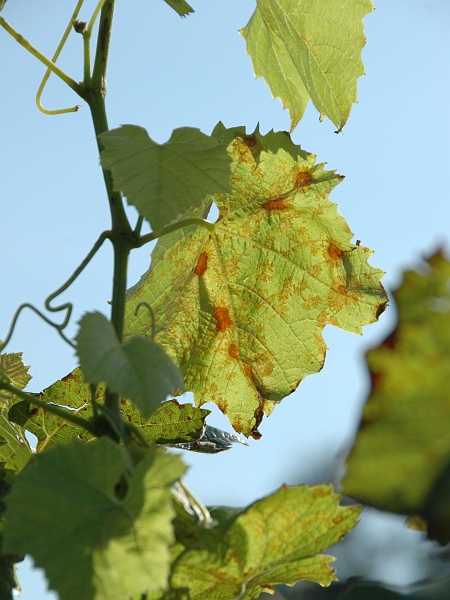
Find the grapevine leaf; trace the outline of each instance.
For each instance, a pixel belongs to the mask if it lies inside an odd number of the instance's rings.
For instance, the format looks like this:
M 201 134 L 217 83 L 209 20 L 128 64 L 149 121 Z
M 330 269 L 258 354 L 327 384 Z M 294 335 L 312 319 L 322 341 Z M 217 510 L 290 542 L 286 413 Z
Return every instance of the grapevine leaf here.
M 240 31 L 246 40 L 247 52 L 251 57 L 256 78 L 262 76 L 270 87 L 273 96 L 281 99 L 284 108 L 288 108 L 291 119 L 291 132 L 302 117 L 310 97 L 322 117 L 327 115 L 340 132 L 349 118 L 352 105 L 357 101 L 357 79 L 365 73 L 360 53 L 365 44 L 362 18 L 374 9 L 371 0 L 330 0 L 325 3 L 311 0 L 257 0 L 257 7 L 247 26 Z
M 23 561 L 24 557 L 16 554 L 5 554 L 2 550 L 2 535 L 0 532 L 0 600 L 13 600 L 14 591 L 20 588 L 16 571 L 15 563 Z M 11 481 L 14 477 L 14 472 L 5 468 L 5 463 L 0 463 L 0 529 L 3 529 L 4 523 L 3 514 L 5 510 L 4 498 L 11 489 Z
M 448 469 L 450 450 L 448 433 L 450 426 L 450 263 L 439 251 L 428 260 L 427 270 L 420 272 L 408 271 L 400 288 L 393 294 L 398 307 L 398 323 L 394 331 L 376 348 L 369 351 L 365 357 L 370 371 L 372 385 L 355 443 L 348 460 L 348 471 L 343 483 L 346 494 L 379 509 L 406 514 L 421 514 L 428 521 L 430 517 L 426 508 L 433 504 L 433 487 L 437 486 L 437 502 L 442 490 L 441 473 Z M 443 530 L 447 526 L 446 542 L 450 540 L 450 517 L 448 511 L 439 525 L 439 515 L 436 510 L 434 526 Z M 445 491 L 447 507 L 450 502 L 450 489 Z
M 206 417 L 210 412 L 209 410 L 201 409 L 195 407 L 189 403 L 181 405 L 174 399 L 162 404 L 152 415 L 148 420 L 144 420 L 134 406 L 129 403 L 123 403 L 122 410 L 125 418 L 137 427 L 142 433 L 149 443 L 166 444 L 188 443 L 197 440 L 203 433 L 205 426 L 204 422 Z
M 227 415 L 236 431 L 254 435 L 263 413 L 269 415 L 275 404 L 295 390 L 304 377 L 322 369 L 326 348 L 321 332 L 328 323 L 354 333 L 362 333 L 362 327 L 375 321 L 384 309 L 387 297 L 380 281 L 383 273 L 367 264 L 372 250 L 351 243 L 352 233 L 327 195 L 343 177 L 314 164 L 315 158 L 294 145 L 286 132 L 246 135 L 244 128 L 225 129 L 220 123 L 212 134 L 228 144 L 232 161 L 232 192 L 227 196 L 219 194 L 213 198 L 221 214 L 211 229 L 193 227 L 164 236 L 155 248 L 150 269 L 127 294 L 125 336 L 148 335 L 152 330 L 152 321 L 143 311 L 136 317 L 136 307 L 143 301 L 151 306 L 155 317 L 155 338 L 173 359 L 183 373 L 186 389 L 193 391 L 198 407 L 211 400 Z
M 200 206 L 206 195 L 218 192 L 228 192 L 230 188 L 230 161 L 225 145 L 193 128 L 185 127 L 174 130 L 169 141 L 161 145 L 154 142 L 143 128 L 132 125 L 127 125 L 106 132 L 98 136 L 105 148 L 101 154 L 102 165 L 111 171 L 115 189 L 127 196 L 128 202 L 136 207 L 141 215 L 148 220 L 153 230 L 159 230 L 191 207 Z
M 194 13 L 194 9 L 184 0 L 164 0 L 167 4 L 173 8 L 181 17 L 184 17 L 190 13 Z
M 92 439 L 92 435 L 82 428 L 42 409 L 29 404 L 17 398 L 8 413 L 8 419 L 20 427 L 22 431 L 27 430 L 38 438 L 36 449 L 38 451 L 58 445 L 69 445 L 75 438 L 80 438 L 86 441 Z M 34 395 L 41 401 L 62 406 L 75 411 L 86 419 L 92 417 L 92 408 L 90 404 L 90 389 L 83 381 L 80 369 L 76 370 L 53 384 L 40 393 Z M 100 400 L 104 392 L 104 386 L 98 386 L 96 392 L 96 400 Z
M 6 2 L 6 0 L 0 0 L 0 12 L 3 9 Z
M 122 600 L 136 594 L 165 588 L 170 558 L 167 546 L 172 540 L 172 519 L 174 515 L 169 487 L 184 473 L 185 468 L 178 457 L 167 454 L 160 449 L 153 449 L 133 469 L 124 449 L 104 437 L 88 444 L 77 442 L 67 447 L 61 446 L 37 455 L 32 465 L 17 476 L 14 487 L 7 499 L 6 523 L 4 531 L 5 548 L 9 552 L 31 553 L 37 567 L 44 568 L 51 588 L 56 590 L 62 600 Z
M 86 314 L 80 321 L 80 328 L 77 338 L 77 352 L 80 359 L 80 367 L 85 381 L 92 383 L 105 382 L 111 390 L 132 401 L 141 411 L 147 419 L 165 398 L 176 389 L 183 390 L 183 379 L 178 369 L 159 344 L 147 337 L 134 337 L 124 344 L 120 344 L 111 323 L 100 312 Z
M 207 597 L 213 600 L 226 600 L 237 597 L 248 599 L 258 598 L 261 592 L 270 590 L 272 585 L 281 584 L 293 585 L 297 581 L 306 579 L 327 586 L 335 579 L 335 571 L 328 564 L 334 557 L 319 554 L 331 545 L 337 542 L 355 526 L 362 507 L 339 507 L 340 495 L 334 493 L 331 485 L 284 487 L 270 496 L 254 503 L 240 515 L 233 516 L 223 539 L 223 546 L 220 551 L 213 552 L 205 548 L 188 550 L 178 557 L 173 569 L 171 583 L 174 588 L 189 587 L 190 600 L 200 600 Z M 198 529 L 201 544 L 202 530 Z
M 8 421 L 2 410 L 0 413 L 0 461 L 5 463 L 6 468 L 18 472 L 27 464 L 32 455 L 29 447 L 20 434 L 17 427 Z
M 5 353 L 0 355 L 0 373 L 4 374 L 12 385 L 20 390 L 24 389 L 32 378 L 28 373 L 30 367 L 25 365 L 22 360 L 22 353 Z M 0 389 L 0 408 L 7 406 L 14 397 L 14 394 L 4 389 Z

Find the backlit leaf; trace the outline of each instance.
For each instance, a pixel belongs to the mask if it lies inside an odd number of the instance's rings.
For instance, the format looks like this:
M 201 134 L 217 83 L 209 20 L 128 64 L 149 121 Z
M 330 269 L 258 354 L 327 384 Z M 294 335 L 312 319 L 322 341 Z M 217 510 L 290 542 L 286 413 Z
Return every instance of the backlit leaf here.
M 251 56 L 256 77 L 263 76 L 270 88 L 273 96 L 281 99 L 284 107 L 290 110 L 291 132 L 302 117 L 310 97 L 321 116 L 329 118 L 340 131 L 349 117 L 352 105 L 357 101 L 357 79 L 365 73 L 360 53 L 365 44 L 362 18 L 374 9 L 371 0 L 329 0 L 322 2 L 315 0 L 257 0 L 257 7 L 248 25 L 241 31 L 247 42 L 247 53 Z
M 244 128 L 225 129 L 220 123 L 212 134 L 228 144 L 232 160 L 232 192 L 228 195 L 217 194 L 213 198 L 221 214 L 215 224 L 208 227 L 193 227 L 164 236 L 153 250 L 151 268 L 127 294 L 125 337 L 151 333 L 151 320 L 143 311 L 135 317 L 136 306 L 143 301 L 151 305 L 156 321 L 156 339 L 182 370 L 186 389 L 193 391 L 198 407 L 211 400 L 227 415 L 236 431 L 256 435 L 255 429 L 264 414 L 270 414 L 275 404 L 294 391 L 304 377 L 322 369 L 326 347 L 321 331 L 328 323 L 360 335 L 363 326 L 374 322 L 384 309 L 387 297 L 380 281 L 383 273 L 367 264 L 372 250 L 351 243 L 352 232 L 327 195 L 343 178 L 315 163 L 315 157 L 294 145 L 286 132 L 246 135 Z
M 327 564 L 334 558 L 320 553 L 331 545 L 337 542 L 355 526 L 362 507 L 339 507 L 340 495 L 334 493 L 331 485 L 322 485 L 313 487 L 302 486 L 294 487 L 284 487 L 272 495 L 254 503 L 242 513 L 231 517 L 222 540 L 222 546 L 213 551 L 206 549 L 187 550 L 178 557 L 172 570 L 171 583 L 174 588 L 189 587 L 189 600 L 227 600 L 238 597 L 244 599 L 258 598 L 261 592 L 270 591 L 271 586 L 282 583 L 292 585 L 299 580 L 311 580 L 327 587 L 335 578 L 335 570 Z M 211 537 L 211 530 L 199 530 L 197 543 L 201 546 L 202 536 Z
M 18 476 L 13 489 L 7 500 L 6 525 L 4 531 L 6 551 L 30 553 L 37 566 L 45 569 L 51 588 L 56 590 L 62 600 L 123 600 L 133 595 L 165 588 L 170 557 L 168 547 L 173 538 L 171 520 L 174 515 L 171 499 L 170 487 L 183 473 L 185 468 L 178 457 L 167 454 L 161 449 L 153 449 L 133 468 L 124 450 L 105 437 L 87 444 L 77 442 L 67 447 L 61 446 L 37 455 L 33 464 Z
M 365 407 L 356 441 L 348 460 L 348 471 L 343 483 L 346 494 L 380 509 L 407 514 L 422 514 L 428 521 L 429 515 L 425 505 L 431 506 L 434 500 L 429 496 L 444 470 L 449 468 L 450 448 L 450 264 L 439 251 L 428 260 L 427 268 L 420 272 L 408 271 L 400 288 L 393 294 L 398 308 L 398 324 L 394 331 L 376 348 L 367 353 L 366 358 L 370 371 L 372 386 L 369 398 Z M 450 515 L 447 511 L 446 522 L 450 542 Z M 446 490 L 446 505 L 450 505 L 450 490 Z M 443 492 L 440 484 L 438 495 Z M 439 528 L 445 529 L 443 521 Z
M 6 375 L 12 385 L 20 390 L 24 389 L 32 378 L 32 376 L 28 374 L 29 366 L 25 366 L 22 359 L 22 353 L 4 353 L 0 355 L 0 372 Z M 7 406 L 14 396 L 10 391 L 0 389 L 0 408 Z
M 179 370 L 160 345 L 148 337 L 134 337 L 123 344 L 119 343 L 112 324 L 98 312 L 86 314 L 80 321 L 80 329 L 77 335 L 77 352 L 80 359 L 80 367 L 86 382 L 93 383 L 105 382 L 108 388 L 133 402 L 141 411 L 144 417 L 148 418 L 157 408 L 164 399 L 176 389 L 183 390 L 184 384 Z
M 18 427 L 8 421 L 2 410 L 0 413 L 0 461 L 4 463 L 6 468 L 18 472 L 27 464 L 32 455 L 28 444 L 26 440 L 22 435 Z
M 115 189 L 122 192 L 127 198 L 128 202 L 136 207 L 141 215 L 149 221 L 153 230 L 159 230 L 191 207 L 200 206 L 206 195 L 218 192 L 228 192 L 230 188 L 230 159 L 225 145 L 193 128 L 185 127 L 174 130 L 169 141 L 161 145 L 154 142 L 142 127 L 126 125 L 116 129 L 108 131 L 100 135 L 100 139 L 105 148 L 101 154 L 102 165 L 111 171 Z
M 173 8 L 180 16 L 184 17 L 188 14 L 194 12 L 194 9 L 184 0 L 164 0 L 167 4 Z
M 174 399 L 164 403 L 153 413 L 149 419 L 144 420 L 138 411 L 132 404 L 126 403 L 122 405 L 122 410 L 125 418 L 137 427 L 142 433 L 149 443 L 168 444 L 187 443 L 195 441 L 202 435 L 205 426 L 204 422 L 206 417 L 210 412 L 209 410 L 201 409 L 195 407 L 189 403 L 181 405 Z

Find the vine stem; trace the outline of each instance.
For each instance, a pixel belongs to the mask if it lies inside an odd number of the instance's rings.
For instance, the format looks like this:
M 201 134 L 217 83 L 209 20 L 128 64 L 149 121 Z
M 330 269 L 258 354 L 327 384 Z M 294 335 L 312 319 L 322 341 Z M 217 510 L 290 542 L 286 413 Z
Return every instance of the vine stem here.
M 47 412 L 51 413 L 88 431 L 95 436 L 95 428 L 91 422 L 68 411 L 56 405 L 46 403 L 27 393 L 14 387 L 14 386 L 0 380 L 0 389 L 4 389 L 12 393 L 26 402 L 31 405 L 33 405 L 43 409 Z
M 21 45 L 29 52 L 44 64 L 49 69 L 61 79 L 81 97 L 85 99 L 85 91 L 82 86 L 75 81 L 70 77 L 52 61 L 31 44 L 29 41 L 20 34 L 2 17 L 0 17 L 0 25 Z
M 137 246 L 137 238 L 132 229 L 126 214 L 121 194 L 114 190 L 111 172 L 103 168 L 103 175 L 111 213 L 112 225 L 109 237 L 112 243 L 114 252 L 114 266 L 112 299 L 111 322 L 115 330 L 118 340 L 122 343 L 123 338 L 128 258 L 131 249 Z M 106 84 L 106 75 L 112 28 L 115 0 L 107 0 L 103 3 L 99 1 L 96 11 L 101 5 L 101 10 L 96 52 L 90 87 L 85 90 L 85 98 L 90 108 L 99 151 L 101 154 L 103 146 L 98 135 L 108 130 L 108 125 L 105 106 Z M 119 395 L 107 389 L 105 395 L 105 406 L 116 419 L 122 420 L 120 406 Z

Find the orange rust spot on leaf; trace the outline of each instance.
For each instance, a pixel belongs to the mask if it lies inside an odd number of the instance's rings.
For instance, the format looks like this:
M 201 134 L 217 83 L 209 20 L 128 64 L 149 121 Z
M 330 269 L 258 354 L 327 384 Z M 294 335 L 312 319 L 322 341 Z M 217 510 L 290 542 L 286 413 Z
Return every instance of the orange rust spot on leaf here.
M 296 187 L 309 185 L 310 183 L 314 181 L 314 179 L 310 171 L 302 171 L 298 173 L 295 184 Z
M 253 375 L 251 367 L 246 364 L 243 364 L 243 369 L 245 373 L 252 383 L 253 383 Z
M 230 344 L 228 352 L 231 357 L 237 359 L 238 359 L 239 355 L 238 354 L 238 349 L 236 345 L 234 344 Z
M 338 287 L 338 291 L 342 294 L 346 295 L 348 292 L 348 290 L 343 285 L 339 285 Z
M 216 326 L 216 330 L 219 332 L 224 331 L 230 327 L 233 323 L 229 316 L 229 311 L 227 308 L 219 307 L 214 307 L 214 316 L 217 322 Z
M 269 200 L 263 204 L 262 203 L 262 207 L 269 211 L 276 210 L 282 210 L 286 208 L 287 208 L 284 199 L 280 198 L 272 200 Z
M 194 270 L 195 274 L 199 276 L 202 276 L 205 272 L 207 268 L 208 256 L 206 252 L 201 252 L 201 253 L 198 259 L 197 264 Z
M 328 253 L 331 258 L 335 260 L 339 259 L 343 256 L 343 251 L 341 250 L 336 246 L 332 243 L 331 242 L 328 248 Z
M 332 521 L 334 525 L 338 525 L 343 522 L 346 521 L 347 518 L 345 514 L 338 514 L 332 518 Z

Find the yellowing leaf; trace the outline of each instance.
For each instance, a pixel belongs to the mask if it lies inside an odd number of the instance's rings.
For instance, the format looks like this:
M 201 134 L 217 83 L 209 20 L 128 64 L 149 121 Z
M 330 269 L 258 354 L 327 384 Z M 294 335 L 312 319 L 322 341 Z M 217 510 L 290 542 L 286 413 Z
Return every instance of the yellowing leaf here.
M 261 592 L 270 590 L 272 585 L 281 584 L 293 585 L 299 580 L 311 580 L 326 586 L 336 579 L 334 569 L 327 564 L 335 559 L 319 553 L 338 541 L 356 525 L 362 507 L 339 507 L 340 495 L 334 493 L 331 485 L 322 485 L 313 487 L 302 486 L 294 487 L 284 487 L 274 494 L 256 502 L 236 517 L 232 517 L 232 522 L 216 550 L 202 549 L 187 550 L 177 558 L 173 568 L 171 583 L 174 588 L 188 587 L 190 600 L 228 600 L 232 598 L 258 598 Z M 213 532 L 204 531 L 203 537 L 208 540 Z M 199 534 L 198 546 L 202 544 L 202 534 Z
M 343 483 L 346 494 L 380 509 L 407 514 L 421 514 L 429 521 L 429 510 L 422 511 L 433 503 L 432 490 L 449 463 L 450 449 L 450 264 L 440 252 L 428 259 L 427 269 L 420 272 L 406 271 L 402 286 L 393 294 L 398 307 L 398 324 L 394 331 L 376 348 L 367 352 L 366 359 L 371 373 L 372 387 L 363 415 L 356 441 L 348 460 L 348 471 Z M 450 514 L 446 514 L 447 534 L 450 542 Z M 450 493 L 447 489 L 445 505 L 449 505 Z M 442 495 L 442 484 L 438 492 Z
M 304 377 L 322 369 L 326 347 L 321 333 L 329 323 L 354 333 L 361 333 L 363 326 L 374 322 L 385 307 L 387 297 L 380 281 L 383 273 L 367 264 L 372 250 L 351 243 L 352 233 L 327 195 L 343 178 L 315 163 L 315 157 L 294 145 L 286 132 L 247 135 L 243 128 L 226 129 L 220 124 L 212 134 L 227 144 L 232 160 L 232 192 L 228 195 L 217 194 L 213 198 L 221 214 L 216 222 L 205 227 L 189 227 L 163 237 L 153 251 L 151 268 L 129 292 L 126 310 L 126 336 L 150 334 L 152 326 L 147 314 L 135 315 L 136 306 L 144 301 L 151 305 L 156 321 L 156 339 L 173 359 L 183 373 L 186 389 L 193 391 L 197 406 L 212 400 L 227 415 L 236 431 L 257 436 L 256 427 L 264 414 L 270 414 L 274 404 L 295 390 Z
M 169 455 L 160 449 L 152 450 L 133 468 L 125 450 L 105 437 L 86 444 L 77 442 L 67 447 L 61 446 L 36 455 L 34 462 L 17 477 L 12 491 L 7 498 L 6 524 L 4 531 L 4 547 L 7 552 L 29 553 L 33 556 L 36 566 L 44 568 L 51 588 L 57 591 L 61 600 L 123 600 L 135 594 L 162 589 L 166 586 L 170 557 L 168 546 L 172 541 L 172 519 L 174 515 L 171 499 L 170 487 L 183 473 L 185 468 L 178 457 Z
M 291 132 L 302 117 L 310 97 L 322 117 L 327 115 L 340 131 L 348 119 L 352 105 L 357 101 L 357 79 L 365 73 L 360 54 L 365 43 L 362 18 L 374 9 L 371 0 L 329 0 L 322 2 L 315 0 L 257 0 L 257 7 L 248 25 L 241 32 L 247 41 L 247 53 L 251 56 L 256 77 L 263 76 L 269 86 L 274 97 L 279 97 L 291 115 Z

